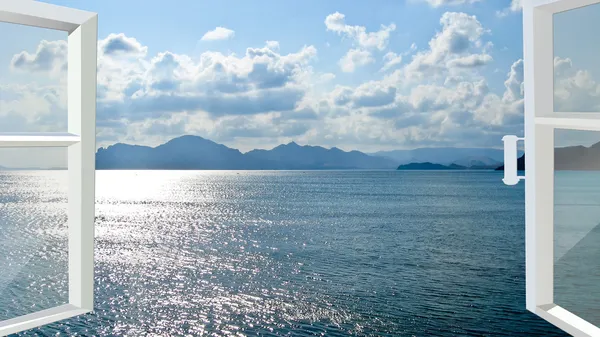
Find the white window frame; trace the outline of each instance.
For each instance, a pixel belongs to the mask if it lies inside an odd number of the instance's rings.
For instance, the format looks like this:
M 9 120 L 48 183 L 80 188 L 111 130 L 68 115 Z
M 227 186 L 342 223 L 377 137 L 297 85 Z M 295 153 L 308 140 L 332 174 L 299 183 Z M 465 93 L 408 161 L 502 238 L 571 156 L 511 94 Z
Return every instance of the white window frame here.
M 555 112 L 553 99 L 554 95 L 554 14 L 590 5 L 599 4 L 600 0 L 524 0 L 523 7 L 524 60 L 525 154 L 526 250 L 526 308 L 566 332 L 576 336 L 600 336 L 600 328 L 583 319 L 554 303 L 554 213 L 554 130 L 561 129 L 600 131 L 600 112 Z M 515 173 L 508 173 L 514 180 Z
M 68 253 L 69 303 L 64 305 L 7 320 L 0 321 L 0 336 L 8 335 L 93 311 L 94 305 L 94 233 L 95 211 L 95 144 L 97 57 L 97 14 L 31 0 L 0 0 L 0 22 L 25 25 L 64 31 L 68 32 L 68 133 L 0 133 L 0 147 L 68 147 Z

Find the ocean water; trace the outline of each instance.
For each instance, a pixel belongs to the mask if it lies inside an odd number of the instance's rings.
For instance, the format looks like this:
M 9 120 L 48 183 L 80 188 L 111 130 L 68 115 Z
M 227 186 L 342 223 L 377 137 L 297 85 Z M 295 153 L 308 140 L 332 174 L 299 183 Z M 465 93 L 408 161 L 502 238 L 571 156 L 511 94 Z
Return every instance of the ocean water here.
M 600 326 L 600 286 L 600 271 L 598 267 L 600 252 L 600 172 L 566 172 L 557 172 L 555 176 L 554 248 L 555 252 L 554 261 L 554 302 L 595 325 Z
M 188 171 L 98 171 L 97 176 L 96 237 L 96 312 L 19 334 L 23 336 L 363 336 L 564 336 L 560 331 L 525 310 L 524 269 L 524 186 L 505 187 L 498 172 L 320 171 Z M 43 172 L 0 172 L 0 268 L 0 320 L 67 302 L 66 203 L 65 171 Z

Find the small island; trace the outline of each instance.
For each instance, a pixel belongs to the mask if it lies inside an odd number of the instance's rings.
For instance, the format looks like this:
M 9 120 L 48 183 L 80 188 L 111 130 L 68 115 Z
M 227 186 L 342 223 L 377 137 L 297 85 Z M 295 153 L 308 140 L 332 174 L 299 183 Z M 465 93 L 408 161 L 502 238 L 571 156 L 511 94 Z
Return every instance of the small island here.
M 520 171 L 525 171 L 525 155 L 523 154 L 522 156 L 518 158 L 517 163 L 517 170 Z M 497 171 L 504 171 L 504 165 L 501 165 L 501 166 L 495 169 Z
M 447 165 L 439 164 L 428 162 L 422 163 L 413 163 L 401 165 L 396 170 L 465 170 L 469 168 L 459 165 L 455 164 Z

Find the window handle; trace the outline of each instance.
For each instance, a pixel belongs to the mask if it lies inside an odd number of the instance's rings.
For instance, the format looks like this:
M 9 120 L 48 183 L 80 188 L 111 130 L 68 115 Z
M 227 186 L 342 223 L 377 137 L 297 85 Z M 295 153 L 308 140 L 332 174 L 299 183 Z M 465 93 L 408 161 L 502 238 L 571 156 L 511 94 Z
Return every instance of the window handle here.
M 507 135 L 502 138 L 504 145 L 504 175 L 503 182 L 507 185 L 516 185 L 522 179 L 526 178 L 523 176 L 518 176 L 517 155 L 517 142 L 525 139 L 512 135 Z

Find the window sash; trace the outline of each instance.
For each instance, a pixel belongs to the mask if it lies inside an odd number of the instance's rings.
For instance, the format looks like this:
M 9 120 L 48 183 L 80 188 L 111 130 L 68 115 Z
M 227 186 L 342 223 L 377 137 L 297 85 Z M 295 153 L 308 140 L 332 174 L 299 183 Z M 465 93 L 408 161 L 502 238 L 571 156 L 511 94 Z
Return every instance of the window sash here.
M 64 305 L 7 320 L 0 321 L 0 336 L 8 335 L 86 313 L 91 312 L 94 306 L 94 233 L 95 211 L 95 146 L 97 49 L 97 14 L 31 0 L 17 0 L 13 1 L 0 1 L 0 22 L 4 22 L 68 31 L 68 133 L 0 133 L 0 148 L 13 147 L 68 147 L 68 213 L 69 303 Z
M 554 303 L 554 213 L 554 129 L 565 129 L 600 131 L 600 113 L 566 112 L 554 112 L 554 84 L 553 15 L 557 13 L 599 3 L 600 0 L 525 0 L 523 4 L 523 13 L 525 125 L 525 161 L 526 177 L 525 181 L 526 223 L 526 305 L 527 309 L 563 330 L 575 336 L 600 336 L 600 328 L 580 318 Z

